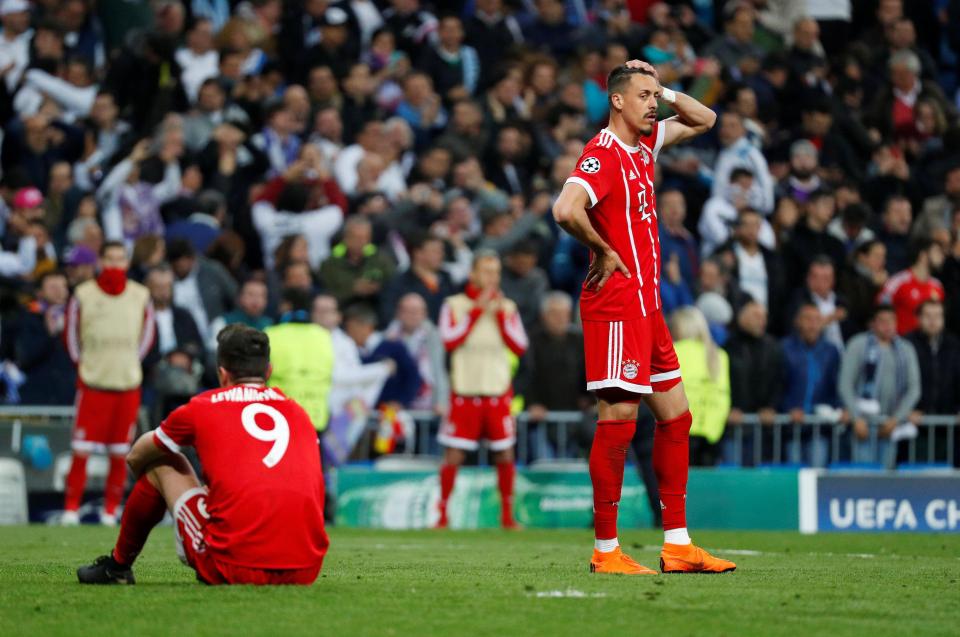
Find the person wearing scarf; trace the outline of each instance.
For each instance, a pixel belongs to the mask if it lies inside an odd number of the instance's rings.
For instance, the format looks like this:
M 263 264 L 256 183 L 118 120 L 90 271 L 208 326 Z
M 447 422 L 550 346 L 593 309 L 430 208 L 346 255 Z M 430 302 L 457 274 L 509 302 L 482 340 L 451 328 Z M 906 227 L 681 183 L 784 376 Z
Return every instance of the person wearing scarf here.
M 921 396 L 921 384 L 919 366 L 915 349 L 908 341 L 898 336 L 896 314 L 890 305 L 880 305 L 875 309 L 869 330 L 850 339 L 842 359 L 839 380 L 839 391 L 844 406 L 851 416 L 853 424 L 853 458 L 854 462 L 873 463 L 881 462 L 888 467 L 895 465 L 895 456 L 890 444 L 893 435 L 908 418 Z M 870 425 L 878 425 L 875 447 L 872 440 Z

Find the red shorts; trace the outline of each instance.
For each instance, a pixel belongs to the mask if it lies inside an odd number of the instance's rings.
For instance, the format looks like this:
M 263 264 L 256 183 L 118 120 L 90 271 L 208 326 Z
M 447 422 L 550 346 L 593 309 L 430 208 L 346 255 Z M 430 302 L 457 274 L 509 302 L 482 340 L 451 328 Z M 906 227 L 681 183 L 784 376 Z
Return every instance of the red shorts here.
M 639 394 L 667 391 L 680 382 L 680 370 L 672 339 L 661 311 L 646 317 L 629 320 L 611 322 L 603 321 L 583 321 L 587 389 L 591 391 L 610 388 L 617 388 Z
M 122 391 L 112 391 L 93 389 L 79 382 L 76 397 L 76 421 L 73 434 L 72 450 L 82 453 L 108 453 L 112 455 L 124 455 L 129 452 L 132 439 L 135 432 L 137 418 L 141 400 L 141 392 L 140 388 Z
M 204 539 L 205 535 L 205 528 L 209 518 L 206 508 L 207 487 L 198 487 L 184 492 L 174 505 L 173 514 L 175 522 L 174 527 L 177 554 L 182 561 L 196 571 L 198 580 L 209 585 L 231 584 L 274 585 L 292 584 L 297 585 L 312 585 L 321 570 L 321 565 L 300 569 L 265 569 L 246 567 L 219 561 L 208 552 Z
M 486 439 L 489 449 L 493 451 L 501 451 L 512 447 L 515 443 L 515 425 L 511 410 L 513 396 L 512 391 L 498 397 L 473 397 L 451 394 L 449 417 L 443 422 L 438 435 L 438 440 L 442 446 L 471 451 L 479 448 L 479 439 Z

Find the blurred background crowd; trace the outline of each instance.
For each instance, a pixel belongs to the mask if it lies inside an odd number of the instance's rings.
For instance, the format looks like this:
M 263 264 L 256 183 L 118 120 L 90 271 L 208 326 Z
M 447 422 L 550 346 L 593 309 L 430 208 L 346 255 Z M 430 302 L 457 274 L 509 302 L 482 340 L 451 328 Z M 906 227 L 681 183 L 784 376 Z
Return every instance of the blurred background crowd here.
M 334 332 L 338 359 L 346 348 L 385 376 L 415 366 L 421 383 L 391 387 L 390 404 L 444 413 L 448 389 L 443 349 L 435 327 L 442 301 L 464 287 L 475 250 L 492 249 L 503 257 L 502 293 L 517 303 L 531 346 L 516 367 L 515 392 L 533 423 L 556 411 L 589 411 L 575 301 L 590 255 L 554 224 L 550 208 L 585 144 L 606 122 L 606 73 L 634 57 L 654 63 L 663 85 L 689 93 L 719 112 L 712 133 L 661 154 L 656 177 L 664 275 L 661 288 L 696 416 L 696 458 L 706 465 L 730 459 L 722 440 L 748 414 L 788 414 L 798 422 L 812 415 L 849 424 L 855 449 L 869 420 L 881 420 L 881 440 L 903 438 L 922 414 L 958 414 L 960 401 L 960 127 L 957 120 L 960 0 L 879 0 L 468 0 L 464 2 L 281 0 L 0 0 L 0 234 L 0 396 L 5 404 L 72 404 L 77 373 L 62 341 L 64 309 L 75 286 L 95 276 L 103 241 L 122 241 L 133 255 L 130 276 L 149 288 L 159 327 L 153 352 L 145 359 L 145 400 L 155 421 L 185 397 L 216 382 L 212 353 L 219 328 L 239 321 L 262 329 L 278 321 L 309 320 Z M 809 434 L 795 452 L 811 463 L 822 449 Z M 404 349 L 381 348 L 381 340 L 403 343 Z M 384 397 L 363 397 L 372 409 Z M 589 424 L 579 436 L 589 449 Z

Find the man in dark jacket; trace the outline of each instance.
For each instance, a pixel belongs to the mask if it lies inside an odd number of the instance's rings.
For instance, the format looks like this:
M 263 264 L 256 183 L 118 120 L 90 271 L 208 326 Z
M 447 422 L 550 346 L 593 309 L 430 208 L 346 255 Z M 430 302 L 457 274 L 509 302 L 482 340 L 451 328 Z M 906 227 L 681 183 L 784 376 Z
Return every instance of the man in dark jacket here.
M 754 301 L 749 301 L 741 308 L 737 316 L 737 329 L 724 345 L 730 360 L 731 408 L 728 427 L 725 434 L 724 455 L 726 461 L 735 461 L 735 431 L 742 423 L 744 414 L 758 414 L 764 426 L 772 424 L 776 406 L 780 403 L 784 362 L 782 350 L 778 342 L 766 333 L 767 321 L 767 311 L 762 305 Z M 744 433 L 744 446 L 741 451 L 744 465 L 750 466 L 763 458 L 755 458 L 753 452 L 753 431 L 746 429 Z M 772 446 L 768 436 L 764 436 L 763 457 L 768 459 Z
M 174 300 L 176 304 L 190 312 L 205 342 L 209 339 L 209 329 L 211 322 L 233 308 L 238 291 L 236 281 L 232 278 L 223 265 L 206 257 L 197 255 L 192 244 L 187 239 L 176 239 L 169 242 L 167 248 L 167 256 L 175 276 L 174 287 Z
M 394 404 L 409 408 L 416 397 L 422 384 L 422 379 L 417 366 L 403 342 L 384 339 L 382 334 L 376 331 L 377 315 L 368 306 L 356 305 L 345 311 L 344 330 L 356 343 L 362 364 L 384 361 L 388 359 L 393 361 L 396 372 L 387 379 L 377 401 L 377 405 Z
M 445 298 L 454 295 L 457 291 L 449 276 L 442 268 L 445 256 L 443 241 L 436 236 L 426 235 L 415 239 L 410 248 L 411 264 L 407 270 L 396 275 L 386 283 L 381 297 L 380 308 L 381 325 L 387 325 L 394 316 L 399 299 L 408 293 L 413 292 L 420 294 L 427 302 L 429 318 L 436 324 L 439 319 L 440 309 Z
M 17 322 L 14 342 L 15 362 L 27 378 L 19 389 L 21 405 L 70 405 L 75 401 L 76 371 L 62 338 L 66 305 L 69 295 L 66 276 L 58 271 L 43 275 L 38 284 L 37 298 L 23 309 Z
M 826 255 L 833 262 L 835 271 L 841 270 L 845 262 L 846 253 L 842 242 L 828 233 L 827 227 L 835 213 L 835 201 L 832 193 L 825 190 L 818 190 L 811 194 L 807 204 L 807 211 L 804 219 L 796 228 L 790 241 L 784 248 L 784 259 L 787 269 L 787 283 L 790 288 L 795 288 L 801 285 L 807 272 L 810 261 L 817 255 Z
M 944 307 L 941 301 L 929 300 L 919 306 L 917 313 L 920 327 L 906 336 L 915 348 L 920 369 L 922 390 L 921 398 L 916 407 L 915 415 L 926 414 L 956 414 L 960 409 L 960 339 L 945 331 Z

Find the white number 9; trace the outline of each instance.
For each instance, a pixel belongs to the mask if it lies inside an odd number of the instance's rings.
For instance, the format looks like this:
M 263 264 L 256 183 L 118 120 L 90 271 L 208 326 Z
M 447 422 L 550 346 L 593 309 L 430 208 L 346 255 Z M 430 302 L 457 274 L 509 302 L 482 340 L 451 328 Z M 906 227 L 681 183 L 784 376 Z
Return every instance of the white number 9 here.
M 281 412 L 273 407 L 260 403 L 251 403 L 242 410 L 241 419 L 243 426 L 247 433 L 257 440 L 267 442 L 274 442 L 274 445 L 262 461 L 268 468 L 272 468 L 283 458 L 288 446 L 290 434 L 288 422 Z M 268 415 L 273 422 L 274 428 L 267 430 L 261 428 L 256 421 L 256 415 Z

